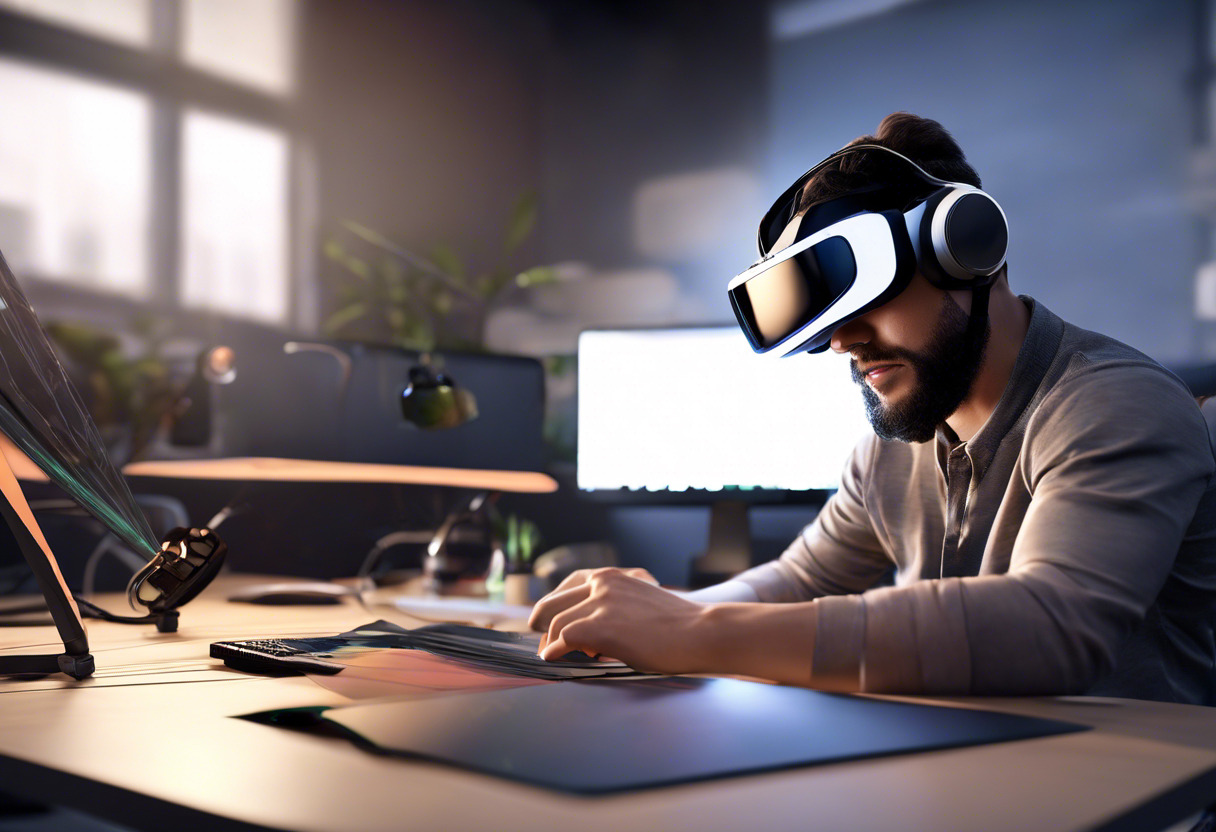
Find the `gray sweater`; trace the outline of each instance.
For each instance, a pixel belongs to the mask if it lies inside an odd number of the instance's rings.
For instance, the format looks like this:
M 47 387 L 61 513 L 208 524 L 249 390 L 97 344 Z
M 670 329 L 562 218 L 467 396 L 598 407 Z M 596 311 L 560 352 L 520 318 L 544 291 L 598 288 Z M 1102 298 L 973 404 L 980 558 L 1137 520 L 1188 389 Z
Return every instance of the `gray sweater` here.
M 818 680 L 838 679 L 866 691 L 951 694 L 1095 694 L 1216 704 L 1214 625 L 1216 596 L 1216 464 L 1203 417 L 1183 384 L 1149 358 L 1112 339 L 1068 324 L 1031 299 L 1023 298 L 1032 310 L 1030 326 L 1003 397 L 981 431 L 963 443 L 944 425 L 934 441 L 914 445 L 867 438 L 852 453 L 839 490 L 780 558 L 740 575 L 761 601 L 814 601 L 818 630 L 811 671 Z M 895 586 L 877 586 L 893 573 Z

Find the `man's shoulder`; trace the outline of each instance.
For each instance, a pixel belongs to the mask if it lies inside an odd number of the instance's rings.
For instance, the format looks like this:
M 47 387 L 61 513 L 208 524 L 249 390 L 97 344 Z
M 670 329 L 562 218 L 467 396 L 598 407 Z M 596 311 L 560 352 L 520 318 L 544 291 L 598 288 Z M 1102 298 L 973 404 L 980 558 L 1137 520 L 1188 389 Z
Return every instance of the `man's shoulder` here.
M 1029 445 L 1054 445 L 1074 439 L 1103 439 L 1115 443 L 1169 433 L 1174 441 L 1210 456 L 1207 426 L 1190 391 L 1178 377 L 1146 354 L 1112 337 L 1065 323 L 1058 351 L 1035 396 L 1026 433 Z
M 1062 321 L 1063 327 L 1060 349 L 1064 352 L 1084 355 L 1090 362 L 1097 363 L 1108 361 L 1137 361 L 1157 365 L 1156 361 L 1141 351 L 1108 335 L 1087 329 L 1067 321 Z
M 1092 395 L 1107 389 L 1113 395 L 1124 397 L 1137 393 L 1152 392 L 1165 397 L 1165 401 L 1185 402 L 1188 407 L 1194 407 L 1193 398 L 1186 386 L 1178 377 L 1145 353 L 1110 336 L 1064 322 L 1060 346 L 1053 369 L 1050 387 L 1061 388 L 1060 392 L 1067 394 L 1085 393 Z

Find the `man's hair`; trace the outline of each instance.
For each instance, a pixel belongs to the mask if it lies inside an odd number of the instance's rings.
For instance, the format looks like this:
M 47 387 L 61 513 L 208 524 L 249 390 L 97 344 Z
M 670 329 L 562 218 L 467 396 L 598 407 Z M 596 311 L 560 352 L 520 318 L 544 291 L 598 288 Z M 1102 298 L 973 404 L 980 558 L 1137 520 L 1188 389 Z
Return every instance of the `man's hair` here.
M 966 183 L 980 189 L 981 180 L 950 133 L 936 121 L 904 112 L 897 112 L 884 117 L 875 134 L 858 137 L 847 145 L 876 144 L 895 151 L 910 159 L 932 175 L 945 181 Z M 797 212 L 804 212 L 813 205 L 879 184 L 887 184 L 886 179 L 893 174 L 892 169 L 873 154 L 858 153 L 846 156 L 823 169 L 808 181 L 801 194 Z

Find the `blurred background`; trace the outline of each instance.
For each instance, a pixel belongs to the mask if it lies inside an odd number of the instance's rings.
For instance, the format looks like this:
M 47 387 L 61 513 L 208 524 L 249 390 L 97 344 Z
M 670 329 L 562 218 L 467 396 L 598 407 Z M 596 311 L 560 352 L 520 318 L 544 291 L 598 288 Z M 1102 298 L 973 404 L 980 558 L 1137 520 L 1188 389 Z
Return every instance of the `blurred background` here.
M 706 539 L 705 507 L 591 505 L 571 491 L 573 354 L 582 327 L 730 322 L 724 285 L 754 259 L 755 223 L 770 199 L 811 164 L 901 109 L 937 119 L 951 130 L 1011 220 L 1010 284 L 1076 324 L 1108 333 L 1171 365 L 1216 359 L 1216 121 L 1211 0 L 788 0 L 581 0 L 0 0 L 0 247 L 76 376 L 119 458 L 249 452 L 251 433 L 287 433 L 343 395 L 322 356 L 283 357 L 284 341 L 361 342 L 409 351 L 479 350 L 543 359 L 549 384 L 545 463 L 563 485 L 556 496 L 506 498 L 506 505 L 535 521 L 549 545 L 610 539 L 626 559 L 677 582 Z M 348 574 L 375 530 L 264 560 L 265 546 L 249 546 L 242 567 L 323 575 Z M 259 512 L 290 518 L 351 499 L 396 519 L 431 496 L 356 497 L 300 489 L 265 496 Z M 220 344 L 231 347 L 244 393 L 197 424 L 181 392 L 192 383 L 223 402 L 222 382 L 197 380 L 200 355 Z M 757 558 L 772 557 L 814 510 L 776 506 L 752 512 Z M 224 486 L 198 486 L 183 496 L 196 514 L 232 500 Z M 292 396 L 274 390 L 283 366 L 300 372 Z M 349 413 L 339 412 L 317 429 L 326 435 L 349 431 Z

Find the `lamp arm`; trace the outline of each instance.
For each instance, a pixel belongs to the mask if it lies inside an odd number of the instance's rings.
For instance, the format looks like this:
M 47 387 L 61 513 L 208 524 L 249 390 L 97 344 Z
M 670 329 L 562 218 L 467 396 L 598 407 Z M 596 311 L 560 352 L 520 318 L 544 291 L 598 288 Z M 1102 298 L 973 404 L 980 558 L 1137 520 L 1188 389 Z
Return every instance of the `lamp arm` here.
M 353 372 L 353 363 L 349 354 L 338 348 L 328 344 L 313 342 L 288 341 L 283 346 L 284 353 L 291 354 L 308 351 L 324 353 L 334 357 L 340 366 L 341 376 L 339 396 L 344 395 Z

